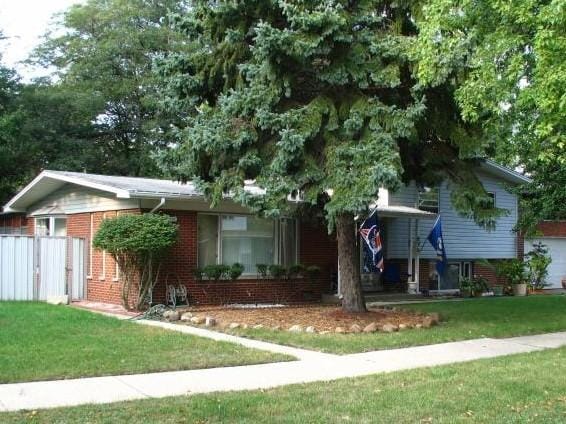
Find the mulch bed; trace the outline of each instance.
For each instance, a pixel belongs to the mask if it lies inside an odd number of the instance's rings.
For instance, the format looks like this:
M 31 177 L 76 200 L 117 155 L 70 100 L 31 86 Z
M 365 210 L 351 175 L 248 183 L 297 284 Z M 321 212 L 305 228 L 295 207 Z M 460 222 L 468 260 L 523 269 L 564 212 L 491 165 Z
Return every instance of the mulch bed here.
M 333 306 L 308 305 L 302 306 L 259 308 L 200 307 L 190 307 L 180 312 L 190 311 L 194 316 L 215 317 L 218 326 L 225 327 L 233 323 L 239 323 L 241 327 L 253 327 L 259 325 L 268 328 L 287 330 L 293 326 L 298 325 L 304 328 L 313 326 L 317 332 L 328 331 L 335 331 L 337 327 L 341 327 L 347 332 L 354 323 L 363 328 L 372 323 L 376 323 L 380 327 L 386 324 L 390 324 L 397 327 L 402 323 L 408 328 L 416 327 L 418 323 L 423 326 L 431 326 L 422 324 L 431 320 L 429 316 L 406 310 L 395 308 L 387 308 L 371 309 L 364 313 L 347 313 L 339 307 Z

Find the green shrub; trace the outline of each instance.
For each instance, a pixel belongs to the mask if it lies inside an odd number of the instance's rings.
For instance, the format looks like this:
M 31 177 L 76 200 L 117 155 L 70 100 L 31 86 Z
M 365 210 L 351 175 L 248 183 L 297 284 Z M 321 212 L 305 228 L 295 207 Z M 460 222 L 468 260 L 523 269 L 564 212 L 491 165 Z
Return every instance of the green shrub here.
M 234 263 L 230 268 L 228 273 L 231 280 L 236 280 L 241 276 L 244 271 L 245 268 L 243 264 L 238 263 Z
M 269 266 L 266 264 L 256 264 L 256 268 L 258 273 L 261 278 L 266 279 L 268 276 L 268 270 Z
M 195 268 L 193 271 L 193 275 L 197 281 L 201 281 L 203 279 L 204 273 L 203 269 L 201 268 Z
M 314 282 L 319 276 L 321 272 L 321 268 L 315 265 L 311 265 L 306 267 L 305 272 L 310 282 Z
M 221 265 L 208 265 L 203 268 L 203 272 L 206 277 L 210 280 L 218 281 L 229 276 L 230 266 L 219 264 Z
M 305 270 L 305 267 L 301 264 L 296 264 L 289 266 L 287 270 L 287 277 L 291 279 L 300 277 L 304 274 Z
M 139 215 L 127 214 L 103 220 L 92 242 L 93 246 L 98 249 L 107 251 L 117 262 L 123 275 L 122 294 L 122 302 L 124 307 L 128 309 L 141 309 L 149 292 L 153 289 L 158 279 L 163 257 L 169 248 L 176 242 L 178 229 L 176 224 L 171 221 L 169 216 L 161 214 L 147 214 Z M 129 296 L 134 288 L 137 288 L 137 298 L 135 303 L 131 306 Z
M 284 266 L 273 264 L 274 265 L 269 265 L 269 274 L 275 279 L 280 279 L 286 276 L 287 272 L 286 268 Z

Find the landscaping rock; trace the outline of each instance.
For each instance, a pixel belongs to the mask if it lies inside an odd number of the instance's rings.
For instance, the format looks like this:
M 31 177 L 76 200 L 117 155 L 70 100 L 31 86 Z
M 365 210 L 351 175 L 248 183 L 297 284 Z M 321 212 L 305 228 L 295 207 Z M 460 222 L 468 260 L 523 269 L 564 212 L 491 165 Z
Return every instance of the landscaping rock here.
M 358 333 L 362 332 L 362 327 L 357 324 L 353 324 L 350 328 L 350 332 L 354 333 Z
M 207 316 L 205 319 L 205 326 L 210 327 L 216 326 L 217 323 L 215 318 L 210 316 Z
M 438 324 L 441 321 L 440 316 L 438 313 L 433 313 L 429 314 L 430 319 L 436 323 L 434 325 Z
M 437 322 L 439 321 L 434 320 L 432 317 L 428 316 L 423 319 L 422 326 L 425 328 L 429 328 L 439 323 Z
M 324 331 L 322 331 L 318 334 L 322 335 L 331 333 L 330 331 L 326 330 Z
M 232 322 L 234 323 L 232 323 L 227 327 L 230 329 L 236 329 L 240 327 L 240 324 L 238 323 Z
M 180 313 L 177 311 L 166 311 L 163 315 L 165 319 L 166 319 L 169 321 L 178 321 L 180 318 Z
M 378 327 L 376 323 L 371 323 L 364 327 L 363 332 L 368 333 L 376 332 L 378 329 Z
M 277 331 L 281 330 L 281 326 L 277 325 L 275 326 L 274 327 L 273 325 L 272 330 Z
M 347 331 L 342 327 L 336 327 L 335 329 L 335 333 L 344 333 Z
M 293 332 L 302 332 L 303 330 L 303 328 L 299 325 L 294 325 L 290 327 L 288 331 Z
M 424 326 L 420 323 L 417 323 L 415 326 L 416 329 L 420 329 Z
M 194 316 L 190 318 L 190 321 L 191 323 L 199 325 L 204 323 L 205 321 L 205 317 L 199 316 Z
M 242 330 L 243 329 L 247 329 L 249 328 L 248 324 L 245 324 L 245 323 L 241 325 Z
M 398 328 L 401 332 L 401 330 L 404 330 L 411 327 L 407 324 L 403 323 L 400 324 L 399 324 Z
M 183 321 L 190 321 L 190 320 L 193 316 L 194 315 L 190 312 L 186 312 L 182 314 L 180 320 Z
M 305 332 L 308 333 L 316 333 L 315 327 L 313 326 L 308 326 L 307 328 L 306 326 Z
M 381 327 L 381 331 L 385 332 L 390 333 L 397 331 L 398 331 L 398 327 L 396 325 L 390 324 L 385 324 Z
M 261 324 L 256 324 L 258 325 L 255 325 L 251 328 L 256 329 L 261 329 L 265 327 Z

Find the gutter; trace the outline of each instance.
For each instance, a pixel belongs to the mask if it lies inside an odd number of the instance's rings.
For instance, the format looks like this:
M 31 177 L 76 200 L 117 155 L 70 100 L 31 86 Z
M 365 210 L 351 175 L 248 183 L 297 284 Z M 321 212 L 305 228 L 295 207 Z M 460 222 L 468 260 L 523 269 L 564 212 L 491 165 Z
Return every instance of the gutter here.
M 166 201 L 165 197 L 161 197 L 160 201 L 150 212 L 150 213 L 154 213 L 163 207 Z

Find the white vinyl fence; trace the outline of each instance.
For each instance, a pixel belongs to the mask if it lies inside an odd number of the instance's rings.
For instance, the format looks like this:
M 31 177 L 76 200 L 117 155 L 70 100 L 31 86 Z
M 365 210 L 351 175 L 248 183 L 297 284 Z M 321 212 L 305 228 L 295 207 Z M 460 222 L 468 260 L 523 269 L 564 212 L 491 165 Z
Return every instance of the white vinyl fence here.
M 49 297 L 56 296 L 70 295 L 72 300 L 78 300 L 84 298 L 86 277 L 85 249 L 85 242 L 83 238 L 61 237 L 43 237 L 3 235 L 0 238 L 0 300 L 45 300 Z

